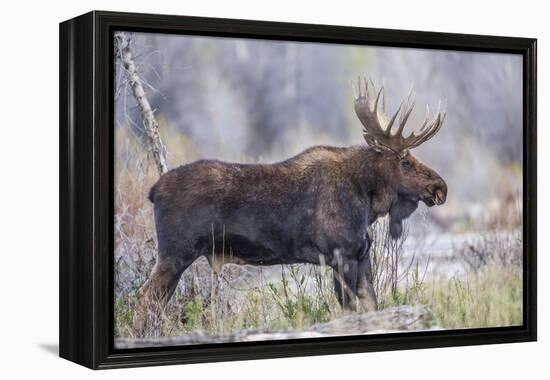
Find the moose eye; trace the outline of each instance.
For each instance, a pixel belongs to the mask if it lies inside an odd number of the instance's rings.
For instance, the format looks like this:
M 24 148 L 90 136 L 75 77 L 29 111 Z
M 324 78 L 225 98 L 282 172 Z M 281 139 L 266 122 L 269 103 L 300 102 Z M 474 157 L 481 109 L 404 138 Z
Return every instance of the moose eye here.
M 411 162 L 406 160 L 402 160 L 401 163 L 402 168 L 407 171 L 408 171 L 412 170 L 413 166 Z

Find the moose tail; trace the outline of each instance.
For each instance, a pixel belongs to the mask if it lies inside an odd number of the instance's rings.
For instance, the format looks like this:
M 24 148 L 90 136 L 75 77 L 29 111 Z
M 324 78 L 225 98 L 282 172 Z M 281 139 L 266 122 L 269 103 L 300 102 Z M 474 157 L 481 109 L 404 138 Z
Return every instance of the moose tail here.
M 149 199 L 151 203 L 154 203 L 155 193 L 156 195 L 157 182 L 156 184 L 152 186 L 150 190 L 148 195 L 148 199 Z

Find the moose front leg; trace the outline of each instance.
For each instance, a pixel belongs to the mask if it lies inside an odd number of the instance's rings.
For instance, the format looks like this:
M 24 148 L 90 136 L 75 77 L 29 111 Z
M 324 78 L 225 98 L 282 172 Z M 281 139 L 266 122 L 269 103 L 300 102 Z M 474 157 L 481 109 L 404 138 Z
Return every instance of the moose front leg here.
M 368 253 L 359 261 L 358 266 L 357 293 L 359 301 L 361 306 L 364 311 L 374 311 L 378 309 L 376 296 L 373 284 L 372 266 L 371 264 L 370 253 L 366 252 Z
M 335 293 L 339 303 L 345 310 L 352 311 L 357 311 L 357 284 L 358 262 L 355 260 L 346 260 L 338 262 L 333 268 L 333 277 Z

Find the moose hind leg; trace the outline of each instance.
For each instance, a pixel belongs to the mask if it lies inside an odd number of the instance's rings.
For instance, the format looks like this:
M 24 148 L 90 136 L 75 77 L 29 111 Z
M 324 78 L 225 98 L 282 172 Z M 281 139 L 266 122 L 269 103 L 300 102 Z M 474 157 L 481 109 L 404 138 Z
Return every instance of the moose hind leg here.
M 333 276 L 334 288 L 337 299 L 340 304 L 345 310 L 352 311 L 357 311 L 357 281 L 358 263 L 354 260 L 350 260 L 333 267 Z
M 133 321 L 133 331 L 134 335 L 139 337 L 159 335 L 162 321 L 162 311 L 174 292 L 182 273 L 194 260 L 187 260 L 183 261 L 173 258 L 167 258 L 159 255 L 156 263 L 148 279 L 138 291 L 137 299 Z

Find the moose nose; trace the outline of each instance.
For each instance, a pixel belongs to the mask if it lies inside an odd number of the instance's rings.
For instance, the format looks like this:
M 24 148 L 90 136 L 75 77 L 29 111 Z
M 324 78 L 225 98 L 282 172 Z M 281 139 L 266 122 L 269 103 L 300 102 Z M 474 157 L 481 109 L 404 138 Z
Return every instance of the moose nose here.
M 434 203 L 437 205 L 441 205 L 446 202 L 447 192 L 447 186 L 445 182 L 441 179 L 434 184 L 432 193 L 434 197 Z

